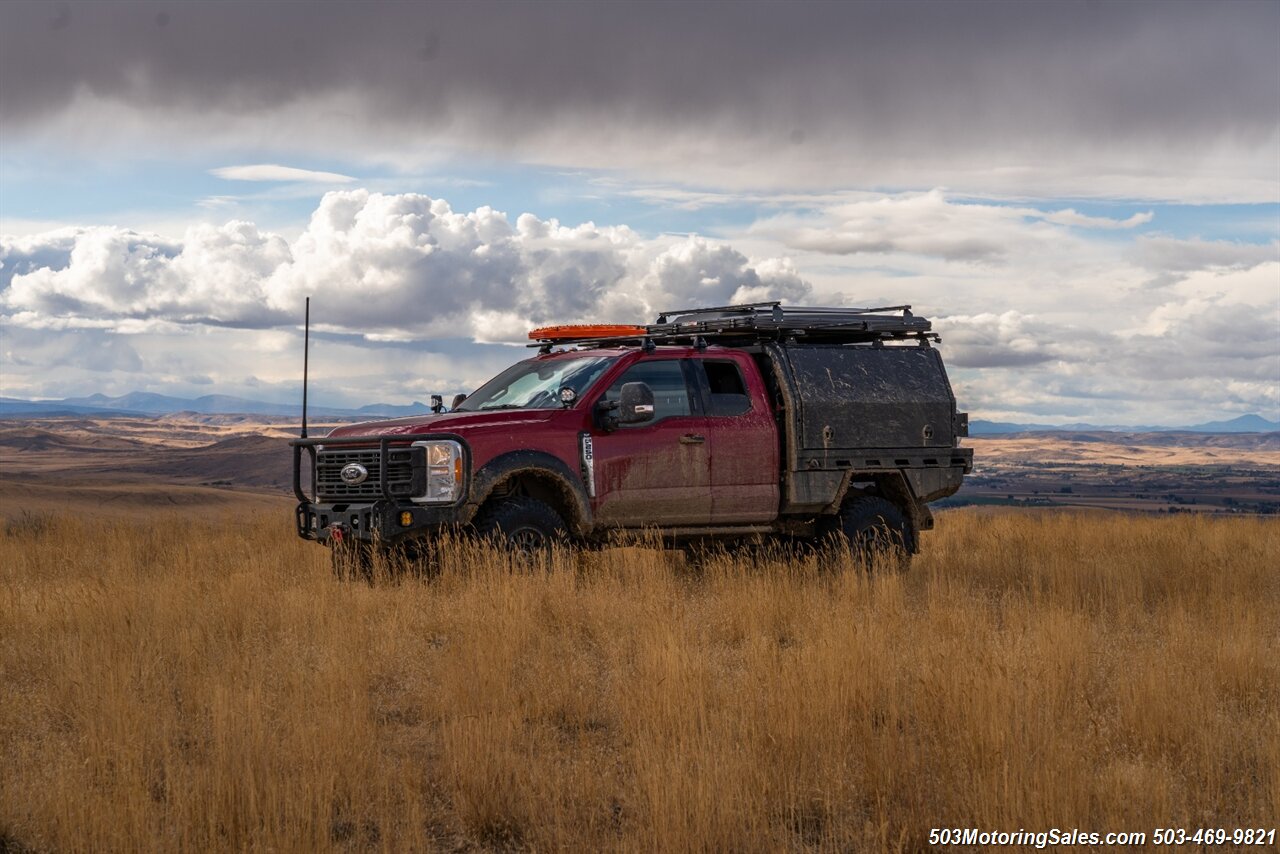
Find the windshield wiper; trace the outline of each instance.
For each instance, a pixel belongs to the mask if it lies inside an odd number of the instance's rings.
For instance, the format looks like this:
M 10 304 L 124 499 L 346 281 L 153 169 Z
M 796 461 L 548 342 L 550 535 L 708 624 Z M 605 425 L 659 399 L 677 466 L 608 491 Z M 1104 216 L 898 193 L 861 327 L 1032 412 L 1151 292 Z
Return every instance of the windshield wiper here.
M 509 409 L 516 409 L 525 408 L 521 405 L 513 404 L 498 404 L 500 405 L 488 406 L 481 406 L 478 411 L 485 411 Z

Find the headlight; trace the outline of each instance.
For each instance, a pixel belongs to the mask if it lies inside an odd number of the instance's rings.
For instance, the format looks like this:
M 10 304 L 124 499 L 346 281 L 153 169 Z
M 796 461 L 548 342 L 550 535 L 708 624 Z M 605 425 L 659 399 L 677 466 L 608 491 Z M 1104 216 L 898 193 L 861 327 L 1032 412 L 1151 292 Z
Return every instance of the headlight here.
M 425 453 L 427 469 L 427 489 L 425 494 L 411 499 L 417 503 L 453 503 L 460 497 L 464 476 L 464 468 L 462 448 L 458 442 L 447 440 L 413 442 L 414 447 L 422 447 Z

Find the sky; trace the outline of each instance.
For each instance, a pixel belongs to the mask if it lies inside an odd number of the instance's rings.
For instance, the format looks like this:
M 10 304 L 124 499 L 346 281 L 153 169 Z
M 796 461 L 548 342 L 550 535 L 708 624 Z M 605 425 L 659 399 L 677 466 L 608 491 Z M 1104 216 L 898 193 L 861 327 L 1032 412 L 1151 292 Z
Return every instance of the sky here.
M 1280 2 L 1201 2 L 518 3 L 94 2 L 0 3 L 0 396 L 43 398 L 148 391 L 189 397 L 217 393 L 281 402 L 300 400 L 303 299 L 312 297 L 311 400 L 334 406 L 408 402 L 470 389 L 521 357 L 528 328 L 554 322 L 649 322 L 662 310 L 745 301 L 854 306 L 908 304 L 934 321 L 960 406 L 977 418 L 1055 423 L 1184 424 L 1253 412 L 1280 420 L 1280 33 Z

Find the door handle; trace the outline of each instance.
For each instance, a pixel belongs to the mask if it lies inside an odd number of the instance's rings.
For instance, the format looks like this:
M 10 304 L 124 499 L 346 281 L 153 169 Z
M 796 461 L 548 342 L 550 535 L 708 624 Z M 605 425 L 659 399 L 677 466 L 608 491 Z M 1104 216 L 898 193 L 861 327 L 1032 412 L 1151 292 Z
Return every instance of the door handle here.
M 680 444 L 701 444 L 705 442 L 705 438 L 703 435 L 693 434 L 685 434 L 680 437 Z

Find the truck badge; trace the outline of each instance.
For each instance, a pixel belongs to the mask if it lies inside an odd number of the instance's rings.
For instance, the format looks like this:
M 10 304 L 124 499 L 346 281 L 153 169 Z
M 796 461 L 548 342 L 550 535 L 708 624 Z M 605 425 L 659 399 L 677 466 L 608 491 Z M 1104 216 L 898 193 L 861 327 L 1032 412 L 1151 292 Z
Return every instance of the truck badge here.
M 344 484 L 351 486 L 355 486 L 365 482 L 368 476 L 368 471 L 364 466 L 357 463 L 350 463 L 343 467 L 340 471 L 339 475 Z
M 596 489 L 594 473 L 594 457 L 592 436 L 584 432 L 581 436 L 581 452 L 584 477 L 589 497 L 596 498 Z

